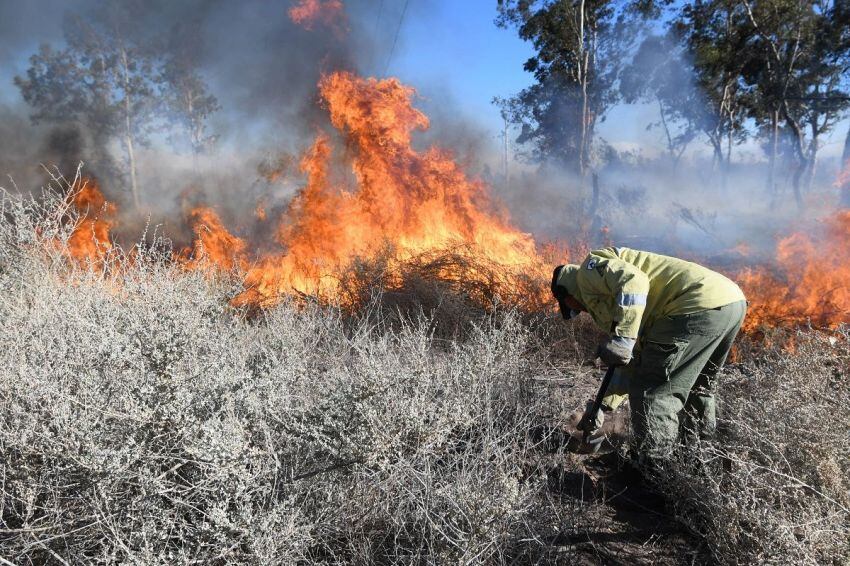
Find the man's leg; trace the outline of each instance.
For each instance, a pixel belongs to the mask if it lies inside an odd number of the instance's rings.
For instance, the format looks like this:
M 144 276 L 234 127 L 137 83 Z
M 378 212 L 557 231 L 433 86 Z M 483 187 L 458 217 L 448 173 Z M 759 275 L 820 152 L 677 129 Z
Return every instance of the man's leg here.
M 671 455 L 678 438 L 680 426 L 679 417 L 700 375 L 719 344 L 729 331 L 728 314 L 721 309 L 714 309 L 687 315 L 660 318 L 647 332 L 642 343 L 642 348 L 635 365 L 629 389 L 629 397 L 632 410 L 633 442 L 640 458 L 656 461 L 666 459 Z
M 682 423 L 686 433 L 698 435 L 702 438 L 712 437 L 716 429 L 715 381 L 717 373 L 723 366 L 732 348 L 735 339 L 742 325 L 746 311 L 746 303 L 742 301 L 721 308 L 721 313 L 726 316 L 727 328 L 699 375 L 685 404 Z

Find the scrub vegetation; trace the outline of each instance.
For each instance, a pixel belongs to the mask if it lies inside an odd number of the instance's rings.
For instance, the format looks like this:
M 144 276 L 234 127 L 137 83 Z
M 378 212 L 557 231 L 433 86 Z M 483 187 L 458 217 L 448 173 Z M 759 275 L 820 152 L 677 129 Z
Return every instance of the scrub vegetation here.
M 626 462 L 626 414 L 615 414 L 608 453 L 590 457 L 565 453 L 562 440 L 568 417 L 594 391 L 600 371 L 586 363 L 597 335 L 585 320 L 569 326 L 550 316 L 495 303 L 482 310 L 464 289 L 434 281 L 423 266 L 409 268 L 403 288 L 391 294 L 374 287 L 365 306 L 355 312 L 303 299 L 251 314 L 227 306 L 242 278 L 189 271 L 171 261 L 165 242 L 139 247 L 131 254 L 111 249 L 101 266 L 76 266 L 62 249 L 74 226 L 74 211 L 63 197 L 48 193 L 34 200 L 5 195 L 0 223 L 0 474 L 0 560 L 3 564 L 104 563 L 153 564 L 370 564 L 412 563 L 843 564 L 850 558 L 850 405 L 848 331 L 777 334 L 772 342 L 740 343 L 737 360 L 722 374 L 720 436 L 681 452 L 679 461 L 661 477 L 663 498 L 641 484 Z

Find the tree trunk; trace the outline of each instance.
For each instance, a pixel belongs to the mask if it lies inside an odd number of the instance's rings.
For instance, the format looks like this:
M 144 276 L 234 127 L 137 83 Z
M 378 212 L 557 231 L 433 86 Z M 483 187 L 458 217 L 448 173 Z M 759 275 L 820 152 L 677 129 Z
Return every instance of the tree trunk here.
M 125 147 L 127 154 L 132 196 L 134 205 L 137 210 L 140 208 L 140 200 L 137 179 L 137 170 L 133 138 L 132 107 L 130 96 L 129 69 L 129 64 L 126 51 L 123 47 L 120 52 L 122 61 L 123 82 L 124 92 L 124 114 L 125 130 L 124 135 Z
M 771 135 L 767 184 L 767 189 L 772 207 L 776 204 L 777 191 L 775 178 L 776 176 L 776 160 L 778 152 L 779 124 L 779 110 L 775 108 L 771 114 Z
M 600 190 L 598 174 L 595 172 L 592 173 L 592 194 L 591 203 L 586 216 L 591 219 L 591 222 L 588 234 L 592 241 L 595 236 L 601 232 L 602 228 L 602 221 L 598 213 L 600 196 Z
M 816 138 L 812 140 L 812 148 L 810 152 L 806 174 L 805 187 L 806 192 L 810 191 L 812 187 L 818 163 L 818 139 Z
M 843 208 L 850 208 L 850 127 L 848 127 L 848 132 L 845 141 L 842 158 L 842 167 L 839 179 L 839 188 L 841 192 L 840 197 L 840 206 Z
M 722 170 L 723 163 L 722 139 L 719 137 L 709 135 L 709 139 L 713 149 L 712 169 L 712 173 L 714 172 L 714 168 L 719 166 Z
M 732 128 L 733 120 L 730 114 L 730 122 L 726 140 L 727 146 L 726 150 L 725 163 L 723 168 L 722 185 L 723 190 L 727 189 L 728 179 L 731 170 L 731 156 L 733 141 L 733 137 L 734 133 Z
M 585 159 L 586 151 L 587 123 L 588 102 L 587 89 L 587 81 L 588 73 L 587 64 L 588 60 L 585 48 L 585 0 L 581 0 L 579 18 L 579 35 L 578 39 L 580 68 L 578 69 L 580 82 L 582 91 L 582 101 L 579 148 L 579 172 L 583 185 L 586 173 L 586 163 Z
M 132 135 L 125 135 L 125 148 L 127 153 L 132 195 L 134 205 L 137 210 L 140 208 L 140 202 L 137 179 L 135 153 Z M 129 117 L 127 121 L 129 126 Z
M 663 104 L 660 97 L 657 97 L 657 100 L 659 108 L 659 114 L 667 142 L 667 148 L 671 159 L 675 164 L 676 158 L 675 148 L 667 121 L 665 115 Z
M 806 193 L 810 191 L 812 186 L 817 164 L 817 156 L 819 149 L 819 140 L 820 128 L 818 124 L 818 113 L 815 113 L 811 122 L 811 133 L 812 137 L 808 150 L 808 165 L 805 186 Z
M 803 145 L 803 132 L 800 125 L 790 114 L 787 107 L 787 101 L 783 101 L 783 116 L 793 135 L 793 146 L 797 157 L 798 163 L 793 175 L 793 187 L 796 204 L 801 211 L 803 208 L 803 202 L 801 188 L 801 180 L 809 164 Z

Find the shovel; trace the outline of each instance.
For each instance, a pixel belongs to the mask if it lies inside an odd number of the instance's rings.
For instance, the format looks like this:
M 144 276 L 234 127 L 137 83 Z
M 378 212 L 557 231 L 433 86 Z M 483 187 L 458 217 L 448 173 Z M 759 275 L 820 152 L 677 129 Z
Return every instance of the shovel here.
M 582 431 L 581 440 L 572 434 L 566 448 L 572 452 L 583 453 L 594 453 L 598 451 L 606 436 L 599 431 L 593 435 L 588 432 L 589 424 L 594 422 L 599 411 L 615 370 L 616 366 L 610 366 L 607 370 L 596 396 L 589 410 L 584 413 L 576 428 Z

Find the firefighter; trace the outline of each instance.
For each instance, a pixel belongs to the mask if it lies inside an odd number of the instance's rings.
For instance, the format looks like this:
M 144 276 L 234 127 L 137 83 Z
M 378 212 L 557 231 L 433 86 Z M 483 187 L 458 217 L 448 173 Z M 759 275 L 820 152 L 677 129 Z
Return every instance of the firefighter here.
M 631 409 L 633 444 L 639 464 L 658 464 L 670 457 L 681 432 L 710 436 L 716 428 L 714 389 L 716 374 L 725 362 L 745 316 L 747 303 L 740 287 L 724 276 L 694 263 L 671 257 L 622 247 L 607 247 L 590 253 L 580 265 L 562 265 L 554 269 L 551 289 L 566 320 L 586 311 L 608 336 L 596 353 L 605 365 L 618 367 L 596 422 L 588 425 L 592 430 L 601 427 L 605 413 L 614 409 L 628 396 Z

